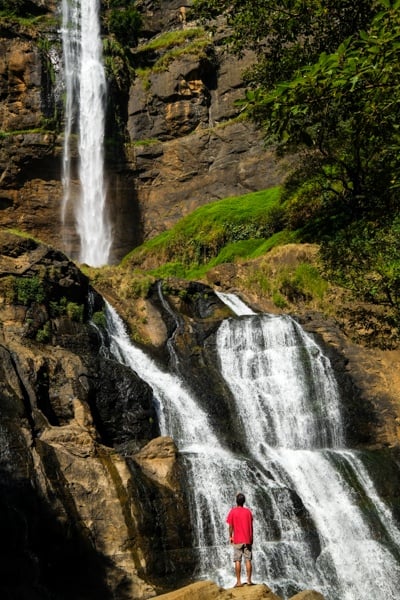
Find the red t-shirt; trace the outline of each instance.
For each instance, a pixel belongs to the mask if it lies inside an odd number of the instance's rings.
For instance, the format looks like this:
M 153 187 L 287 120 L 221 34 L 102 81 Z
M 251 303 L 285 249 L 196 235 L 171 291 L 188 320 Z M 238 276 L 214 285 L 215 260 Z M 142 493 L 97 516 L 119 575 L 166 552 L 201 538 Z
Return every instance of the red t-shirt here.
M 233 529 L 233 543 L 236 544 L 253 544 L 253 516 L 251 510 L 245 507 L 237 506 L 231 509 L 227 517 L 226 521 Z

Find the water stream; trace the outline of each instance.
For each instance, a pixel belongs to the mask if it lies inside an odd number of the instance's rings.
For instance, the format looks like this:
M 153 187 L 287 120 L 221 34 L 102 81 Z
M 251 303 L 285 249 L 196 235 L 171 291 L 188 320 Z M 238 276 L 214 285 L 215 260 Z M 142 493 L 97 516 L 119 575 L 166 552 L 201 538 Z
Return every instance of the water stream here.
M 378 600 L 397 600 L 400 587 L 400 570 L 399 563 L 400 533 L 389 508 L 379 496 L 364 464 L 362 455 L 345 447 L 338 389 L 329 361 L 315 342 L 289 317 L 254 314 L 236 298 L 222 297 L 239 314 L 243 311 L 247 315 L 224 320 L 217 331 L 216 338 L 220 371 L 234 398 L 231 410 L 236 424 L 234 434 L 247 449 L 244 455 L 222 445 L 219 434 L 194 396 L 179 376 L 162 370 L 143 352 L 131 344 L 121 321 L 112 308 L 108 306 L 108 319 L 113 353 L 152 386 L 156 400 L 162 434 L 173 436 L 187 464 L 187 484 L 198 564 L 197 578 L 210 578 L 227 588 L 235 582 L 225 520 L 237 491 L 243 491 L 255 516 L 254 580 L 267 583 L 277 594 L 287 598 L 301 590 L 313 588 L 324 594 L 327 600 L 358 600 L 363 597 Z M 364 505 L 370 506 L 368 512 L 361 510 Z
M 106 211 L 106 193 L 104 177 L 104 137 L 105 115 L 106 82 L 102 56 L 102 43 L 100 33 L 100 0 L 62 0 L 62 36 L 66 93 L 63 159 L 63 186 L 64 192 L 61 213 L 64 228 L 68 206 L 73 203 L 76 222 L 76 228 L 80 241 L 79 261 L 93 266 L 101 266 L 108 263 L 112 240 L 111 226 Z M 71 144 L 72 136 L 78 134 L 79 170 L 80 192 L 77 199 L 72 199 Z

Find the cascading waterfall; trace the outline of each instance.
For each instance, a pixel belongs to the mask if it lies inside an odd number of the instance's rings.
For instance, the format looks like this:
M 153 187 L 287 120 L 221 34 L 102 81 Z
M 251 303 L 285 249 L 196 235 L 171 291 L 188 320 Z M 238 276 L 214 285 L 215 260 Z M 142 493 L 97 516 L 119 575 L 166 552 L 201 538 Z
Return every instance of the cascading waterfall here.
M 132 345 L 115 311 L 108 306 L 109 331 L 114 354 L 152 386 L 156 399 L 162 435 L 172 435 L 186 461 L 192 523 L 198 555 L 198 577 L 212 578 L 225 587 L 233 584 L 234 577 L 225 519 L 237 491 L 243 490 L 255 516 L 254 573 L 255 581 L 264 581 L 286 599 L 300 590 L 312 588 L 319 590 L 329 600 L 357 600 L 366 597 L 376 600 L 396 600 L 400 584 L 400 533 L 389 509 L 379 497 L 362 459 L 362 454 L 345 449 L 338 390 L 329 361 L 314 341 L 290 318 L 255 314 L 235 298 L 221 297 L 239 312 L 245 311 L 249 316 L 224 320 L 217 331 L 217 344 L 221 373 L 234 397 L 235 436 L 240 436 L 247 450 L 244 456 L 222 445 L 218 431 L 213 429 L 206 414 L 180 378 L 162 370 L 140 350 Z M 359 507 L 363 504 L 369 506 L 369 520 Z
M 63 182 L 64 194 L 61 213 L 64 226 L 68 206 L 72 200 L 71 187 L 71 136 L 77 125 L 79 134 L 79 166 L 80 194 L 75 206 L 76 227 L 80 240 L 80 250 L 79 261 L 94 266 L 101 266 L 108 263 L 112 240 L 111 228 L 106 212 L 106 195 L 104 179 L 104 136 L 106 83 L 102 57 L 102 44 L 100 34 L 99 11 L 99 0 L 62 0 L 62 35 L 66 93 L 64 142 L 63 157 Z

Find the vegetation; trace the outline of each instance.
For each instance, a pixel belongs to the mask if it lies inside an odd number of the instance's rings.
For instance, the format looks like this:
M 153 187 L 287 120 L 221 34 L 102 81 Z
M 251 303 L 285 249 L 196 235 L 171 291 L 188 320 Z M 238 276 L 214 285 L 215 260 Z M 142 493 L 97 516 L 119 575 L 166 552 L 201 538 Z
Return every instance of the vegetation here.
M 36 276 L 31 277 L 15 278 L 15 291 L 16 301 L 21 304 L 27 306 L 33 303 L 40 303 L 44 301 L 46 295 L 43 283 L 40 277 Z
M 316 0 L 305 3 L 301 0 L 240 0 L 195 0 L 195 11 L 206 20 L 224 13 L 233 33 L 227 43 L 238 53 L 249 47 L 254 48 L 258 58 L 255 67 L 246 73 L 247 94 L 240 104 L 250 117 L 262 126 L 267 145 L 275 144 L 280 154 L 296 152 L 299 158 L 297 167 L 289 178 L 282 196 L 286 209 L 286 224 L 293 229 L 301 229 L 303 239 L 321 243 L 321 253 L 327 273 L 336 281 L 354 291 L 361 299 L 391 306 L 399 314 L 400 273 L 399 232 L 399 173 L 400 150 L 399 119 L 400 71 L 400 4 L 399 0 L 363 0 L 359 2 Z
M 184 45 L 189 41 L 196 39 L 200 37 L 204 37 L 205 33 L 203 28 L 192 28 L 190 29 L 175 30 L 166 32 L 150 40 L 141 46 L 138 53 L 147 53 L 151 51 L 163 51 L 175 48 Z
M 203 28 L 190 28 L 192 29 L 175 30 L 164 33 L 150 40 L 146 43 L 141 45 L 135 54 L 136 74 L 145 81 L 147 86 L 149 86 L 148 77 L 149 73 L 159 72 L 167 70 L 170 64 L 181 56 L 187 54 L 193 54 L 197 56 L 207 53 L 210 46 L 210 42 Z M 150 58 L 151 67 L 147 66 Z
M 252 254 L 269 238 L 283 227 L 283 211 L 279 205 L 280 189 L 274 188 L 269 190 L 253 193 L 238 197 L 230 198 L 201 207 L 180 221 L 170 230 L 150 240 L 127 256 L 124 261 L 141 265 L 145 259 L 148 263 L 152 256 L 157 256 L 157 260 L 163 262 L 164 266 L 153 273 L 160 277 L 163 272 L 182 276 L 189 273 L 194 274 L 196 268 L 204 266 L 208 269 L 212 266 L 226 260 L 228 253 L 233 256 L 236 252 L 247 254 L 250 248 Z M 242 245 L 242 251 L 227 245 L 247 241 Z M 218 261 L 219 252 L 222 253 Z
M 131 0 L 105 0 L 103 12 L 103 26 L 107 34 L 113 36 L 119 43 L 122 47 L 125 46 L 131 48 L 137 45 L 138 39 L 142 24 L 142 19 L 140 14 L 135 5 Z

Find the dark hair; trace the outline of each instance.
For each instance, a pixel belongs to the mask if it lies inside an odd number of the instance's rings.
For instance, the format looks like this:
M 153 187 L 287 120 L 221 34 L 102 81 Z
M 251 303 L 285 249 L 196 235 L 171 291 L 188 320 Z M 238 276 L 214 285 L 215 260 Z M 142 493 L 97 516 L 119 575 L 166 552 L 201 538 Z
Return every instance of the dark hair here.
M 236 497 L 236 501 L 238 506 L 243 506 L 245 502 L 245 497 L 243 493 L 238 493 Z

